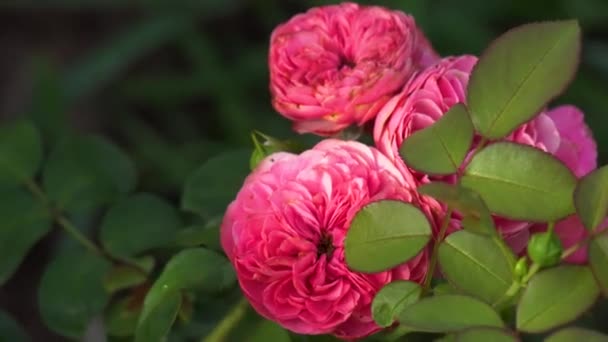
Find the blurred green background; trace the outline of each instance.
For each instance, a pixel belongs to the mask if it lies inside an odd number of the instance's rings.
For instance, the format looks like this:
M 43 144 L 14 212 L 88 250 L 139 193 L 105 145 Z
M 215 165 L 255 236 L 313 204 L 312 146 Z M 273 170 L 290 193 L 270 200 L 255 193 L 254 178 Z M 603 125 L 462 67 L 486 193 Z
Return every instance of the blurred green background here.
M 137 163 L 141 190 L 159 192 L 177 202 L 185 179 L 204 160 L 229 148 L 250 146 L 250 132 L 254 129 L 282 138 L 291 136 L 289 122 L 274 113 L 270 103 L 268 87 L 267 52 L 270 33 L 275 26 L 307 8 L 336 1 L 258 0 L 161 0 L 139 1 L 113 0 L 22 0 L 0 4 L 0 42 L 4 52 L 0 56 L 0 117 L 5 120 L 28 115 L 42 127 L 45 140 L 50 146 L 61 137 L 73 131 L 101 133 L 124 148 Z M 605 102 L 608 98 L 608 1 L 604 0 L 492 0 L 379 0 L 359 2 L 382 5 L 412 13 L 439 53 L 449 55 L 466 53 L 479 54 L 492 39 L 510 27 L 532 21 L 567 18 L 579 18 L 584 31 L 584 47 L 580 72 L 569 89 L 556 103 L 574 103 L 584 110 L 599 145 L 601 165 L 608 160 L 608 120 Z M 0 289 L 0 306 L 15 316 L 36 341 L 64 341 L 43 327 L 37 312 L 35 293 L 42 269 L 50 257 L 56 237 L 52 234 L 35 247 L 15 276 Z

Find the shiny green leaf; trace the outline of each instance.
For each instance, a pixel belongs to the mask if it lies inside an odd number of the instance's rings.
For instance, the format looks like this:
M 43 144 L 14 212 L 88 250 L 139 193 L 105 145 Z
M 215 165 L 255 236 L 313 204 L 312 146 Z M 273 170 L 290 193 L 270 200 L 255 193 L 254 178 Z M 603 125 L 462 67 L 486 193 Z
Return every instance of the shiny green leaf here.
M 457 185 L 453 185 L 441 182 L 432 182 L 421 186 L 417 189 L 419 193 L 430 196 L 448 205 L 459 212 L 463 217 L 462 222 L 463 228 L 472 232 L 480 234 L 492 235 L 496 235 L 496 231 L 492 217 L 487 207 L 479 195 L 469 189 Z
M 182 198 L 182 209 L 196 213 L 206 218 L 212 217 L 223 213 L 228 204 L 233 200 L 241 187 L 244 180 L 249 173 L 249 151 L 245 150 L 234 150 L 209 159 L 189 177 L 186 183 Z
M 136 179 L 136 173 L 134 165 L 127 155 L 116 146 L 99 137 L 93 136 L 86 136 L 65 139 L 54 148 L 50 155 L 43 172 L 43 185 L 50 199 L 54 201 L 58 206 L 72 212 L 79 212 L 89 210 L 111 203 L 119 197 L 129 192 L 135 187 Z
M 398 280 L 390 283 L 385 286 L 376 294 L 372 303 L 372 315 L 375 322 L 382 327 L 387 327 L 393 324 L 400 312 L 402 312 L 405 307 L 417 301 L 421 294 L 421 288 L 419 284 L 409 281 Z
M 111 266 L 108 261 L 99 256 L 78 250 L 64 252 L 51 261 L 42 277 L 38 291 L 38 300 L 40 312 L 43 320 L 50 329 L 59 334 L 76 339 L 80 339 L 91 319 L 102 312 L 108 300 L 108 295 L 103 287 L 102 279 Z
M 594 238 L 589 244 L 588 250 L 589 260 L 589 264 L 594 274 L 598 284 L 604 296 L 608 298 L 608 235 L 603 234 Z
M 517 316 L 516 321 L 517 329 L 526 332 L 535 333 L 545 331 L 574 320 L 594 303 L 599 293 L 599 289 L 589 267 L 569 265 L 564 265 L 545 270 L 532 277 L 523 293 L 517 308 Z
M 139 315 L 141 311 L 141 307 L 134 305 L 133 298 L 127 297 L 118 301 L 110 306 L 105 315 L 105 319 L 104 320 L 108 335 L 112 336 L 123 337 L 131 336 L 134 334 L 138 320 Z
M 167 333 L 177 314 L 181 298 L 181 290 L 202 290 L 210 292 L 215 292 L 223 290 L 233 285 L 237 280 L 231 265 L 225 258 L 214 252 L 202 248 L 184 249 L 177 254 L 168 262 L 163 271 L 146 296 L 136 332 L 136 341 L 156 341 Z
M 606 335 L 596 331 L 585 329 L 577 327 L 568 327 L 570 328 L 565 328 L 558 331 L 546 338 L 545 342 L 607 342 L 608 340 L 608 335 Z
M 0 216 L 2 219 L 0 222 L 0 285 L 10 278 L 33 245 L 51 230 L 51 218 L 47 209 L 28 192 L 19 188 L 1 188 L 0 191 Z
M 407 165 L 419 171 L 431 174 L 451 174 L 456 172 L 462 163 L 471 145 L 474 133 L 472 124 L 464 104 L 456 104 L 436 122 L 430 126 L 426 128 L 416 132 L 406 139 L 401 146 L 400 153 Z
M 210 249 L 218 251 L 223 251 L 220 244 L 219 227 L 222 217 L 214 219 L 210 220 L 204 224 L 193 225 L 179 230 L 175 240 L 176 245 L 183 247 L 194 247 L 202 245 Z
M 581 32 L 577 21 L 573 20 L 535 23 L 520 26 L 507 32 L 494 41 L 481 56 L 471 75 L 467 90 L 467 101 L 474 126 L 480 134 L 490 139 L 498 139 L 504 137 L 521 124 L 531 119 L 552 99 L 559 95 L 574 77 L 578 65 L 581 46 Z
M 478 152 L 467 167 L 461 180 L 461 184 L 477 192 L 485 202 L 491 212 L 514 219 L 536 221 L 551 221 L 558 220 L 574 212 L 573 197 L 573 192 L 576 185 L 576 179 L 570 170 L 554 157 L 538 149 L 529 146 L 506 142 L 498 142 L 491 145 Z
M 133 260 L 140 268 L 138 268 L 128 265 L 115 265 L 104 277 L 104 287 L 108 293 L 113 293 L 120 290 L 130 288 L 142 284 L 147 280 L 147 276 L 154 266 L 154 259 L 148 256 L 139 259 Z
M 434 332 L 451 332 L 473 327 L 495 327 L 502 328 L 504 325 L 498 313 L 487 304 L 474 298 L 460 295 L 437 295 L 439 296 L 427 297 L 413 304 L 406 307 L 399 317 L 399 321 L 401 324 L 419 331 Z
M 118 201 L 106 214 L 101 225 L 100 240 L 103 246 L 110 254 L 123 257 L 134 256 L 147 250 L 168 245 L 174 240 L 181 223 L 178 211 L 169 202 L 155 195 L 142 193 Z
M 42 146 L 40 134 L 36 127 L 27 121 L 18 121 L 13 123 L 0 126 L 0 184 L 18 184 L 34 177 L 40 166 L 42 159 Z
M 428 242 L 431 234 L 430 224 L 425 216 L 420 210 L 408 203 L 390 200 L 384 200 L 369 204 L 360 210 L 353 219 L 345 240 L 345 258 L 349 267 L 358 271 L 372 273 L 389 269 L 410 259 L 419 253 Z
M 608 214 L 608 165 L 594 171 L 587 175 L 579 181 L 574 194 L 574 202 L 578 215 L 586 228 L 591 231 L 598 227 Z
M 439 247 L 439 263 L 444 276 L 457 288 L 465 293 L 479 298 L 490 304 L 494 303 L 502 297 L 512 283 L 512 268 L 514 255 L 506 256 L 494 240 L 490 238 L 463 230 L 450 234 Z
M 505 330 L 493 328 L 470 328 L 456 333 L 455 342 L 460 342 L 517 342 L 518 340 L 514 335 L 509 332 Z

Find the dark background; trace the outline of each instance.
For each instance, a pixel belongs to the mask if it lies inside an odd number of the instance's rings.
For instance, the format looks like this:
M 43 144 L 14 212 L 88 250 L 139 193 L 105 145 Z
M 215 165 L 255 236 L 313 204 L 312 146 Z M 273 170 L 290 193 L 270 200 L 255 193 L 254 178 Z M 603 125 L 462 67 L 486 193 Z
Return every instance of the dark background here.
M 6 2 L 0 4 L 0 115 L 3 120 L 25 115 L 30 116 L 43 128 L 45 141 L 51 144 L 71 129 L 103 134 L 124 148 L 137 163 L 141 189 L 161 193 L 177 202 L 186 176 L 203 161 L 227 148 L 250 145 L 250 132 L 254 129 L 280 137 L 290 137 L 289 122 L 274 113 L 270 103 L 268 88 L 267 52 L 270 33 L 275 26 L 309 7 L 336 1 L 258 0 L 167 0 L 145 1 L 108 0 L 42 0 Z M 445 55 L 466 53 L 479 54 L 492 39 L 509 28 L 526 22 L 551 19 L 578 18 L 583 28 L 584 38 L 580 72 L 567 92 L 555 102 L 571 102 L 583 109 L 599 146 L 601 165 L 608 160 L 608 122 L 606 103 L 608 96 L 608 0 L 558 0 L 554 1 L 506 0 L 407 0 L 381 1 L 359 1 L 382 5 L 412 13 L 439 53 Z M 43 327 L 36 310 L 36 289 L 41 273 L 51 255 L 58 236 L 51 234 L 33 249 L 15 276 L 0 289 L 0 306 L 12 314 L 32 336 L 34 341 L 63 341 Z

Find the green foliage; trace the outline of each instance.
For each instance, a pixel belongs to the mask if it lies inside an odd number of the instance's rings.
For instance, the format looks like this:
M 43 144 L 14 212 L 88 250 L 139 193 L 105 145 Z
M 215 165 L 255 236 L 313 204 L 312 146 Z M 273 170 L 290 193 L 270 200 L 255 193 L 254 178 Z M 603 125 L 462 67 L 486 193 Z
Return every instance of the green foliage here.
M 533 117 L 552 99 L 561 93 L 574 76 L 577 68 L 581 44 L 579 23 L 574 20 L 547 22 L 523 25 L 509 31 L 494 41 L 481 56 L 471 75 L 467 91 L 467 101 L 474 126 L 479 133 L 489 139 L 503 138 L 520 125 Z
M 40 133 L 32 124 L 26 121 L 18 121 L 13 123 L 0 126 L 0 185 L 10 185 L 23 183 L 30 180 L 35 175 L 39 168 L 42 160 L 42 150 Z
M 101 225 L 100 240 L 105 249 L 113 255 L 123 257 L 135 256 L 147 250 L 168 245 L 174 240 L 178 229 L 182 225 L 178 212 L 170 203 L 155 195 L 142 193 L 120 200 L 108 210 Z
M 504 325 L 499 315 L 488 305 L 474 298 L 460 295 L 439 295 L 425 298 L 405 308 L 402 312 L 399 318 L 400 323 L 417 331 L 436 332 L 450 332 L 457 331 L 473 327 L 495 327 L 502 328 Z
M 517 342 L 518 340 L 514 335 L 509 332 L 505 330 L 493 328 L 473 328 L 464 330 L 456 334 L 455 340 L 459 342 L 486 342 L 490 341 L 495 342 Z
M 486 147 L 475 156 L 467 167 L 461 181 L 462 185 L 471 189 L 478 193 L 493 213 L 515 219 L 537 221 L 548 221 L 557 220 L 574 212 L 572 195 L 577 181 L 571 171 L 554 157 L 533 147 L 507 142 L 499 142 Z
M 463 104 L 456 104 L 436 122 L 432 125 L 422 130 L 416 132 L 406 139 L 401 146 L 400 153 L 405 162 L 411 167 L 419 171 L 431 174 L 451 174 L 456 172 L 462 163 L 471 145 L 474 133 L 466 108 Z
M 516 321 L 517 329 L 526 332 L 542 332 L 572 321 L 591 306 L 595 301 L 599 293 L 599 289 L 589 268 L 582 266 L 563 265 L 543 271 L 532 278 L 523 293 L 517 308 L 517 317 Z
M 13 342 L 25 342 L 30 340 L 26 334 L 21 326 L 8 314 L 2 310 L 0 310 L 0 341 Z
M 179 230 L 177 233 L 175 241 L 176 245 L 183 247 L 194 247 L 202 245 L 213 250 L 220 251 L 221 249 L 219 233 L 219 226 L 221 222 L 221 218 L 210 220 L 204 224 L 193 225 Z
M 32 246 L 45 235 L 47 234 L 51 227 L 51 218 L 46 208 L 38 202 L 31 194 L 20 188 L 0 188 L 0 217 L 2 217 L 2 221 L 0 221 L 0 285 L 10 278 Z
M 419 284 L 408 281 L 397 280 L 390 283 L 385 286 L 376 294 L 372 303 L 372 316 L 377 324 L 383 327 L 387 327 L 393 324 L 395 320 L 405 307 L 417 301 L 421 294 L 421 288 Z
M 115 265 L 104 277 L 104 287 L 108 293 L 113 293 L 117 291 L 130 288 L 144 283 L 147 279 L 148 274 L 152 269 L 154 265 L 154 259 L 151 257 L 144 257 L 139 259 L 134 260 L 135 265 Z
M 490 304 L 497 302 L 506 292 L 512 282 L 512 271 L 515 257 L 511 251 L 498 245 L 496 241 L 490 238 L 465 231 L 458 231 L 448 236 L 446 240 L 439 246 L 439 261 L 443 274 L 455 287 L 469 295 L 477 297 Z
M 565 328 L 558 331 L 553 334 L 546 339 L 545 338 L 545 342 L 570 342 L 574 341 L 595 342 L 603 342 L 608 341 L 608 335 L 602 334 L 598 332 L 586 329 L 575 327 L 568 327 L 570 328 Z
M 385 200 L 371 203 L 362 208 L 355 216 L 347 233 L 345 241 L 345 259 L 349 267 L 358 271 L 370 273 L 382 271 L 393 267 L 410 259 L 420 252 L 430 239 L 431 231 L 430 225 L 426 217 L 420 210 L 408 203 L 389 200 Z
M 183 194 L 182 201 L 182 209 L 196 213 L 205 218 L 209 218 L 223 213 L 226 207 L 234 198 L 241 186 L 245 178 L 249 173 L 249 151 L 245 150 L 236 150 L 216 156 L 208 160 L 190 176 L 186 183 Z
M 547 267 L 555 265 L 560 261 L 563 249 L 561 241 L 555 232 L 546 232 L 544 233 L 537 233 L 533 234 L 528 242 L 527 251 L 528 255 L 532 261 L 544 267 Z
M 49 328 L 59 334 L 76 339 L 80 338 L 91 319 L 102 312 L 109 298 L 102 284 L 103 275 L 110 269 L 110 264 L 100 256 L 79 250 L 70 250 L 60 254 L 51 261 L 43 275 L 38 292 L 38 304 L 43 319 Z
M 211 292 L 221 291 L 233 285 L 236 279 L 231 266 L 228 261 L 216 253 L 202 248 L 184 249 L 177 254 L 168 262 L 163 271 L 146 296 L 136 331 L 136 341 L 159 341 L 167 334 L 176 317 L 181 301 L 181 294 L 183 290 L 191 290 L 200 289 Z
M 607 269 L 608 261 L 608 235 L 604 234 L 596 237 L 590 242 L 588 252 L 589 264 L 605 297 L 608 297 L 608 267 Z
M 588 230 L 592 231 L 598 227 L 608 214 L 608 167 L 602 167 L 590 173 L 580 180 L 576 188 L 574 195 L 574 201 L 578 215 L 585 226 Z
M 478 194 L 466 188 L 456 185 L 452 185 L 440 182 L 433 182 L 419 186 L 418 192 L 432 197 L 448 205 L 459 212 L 463 216 L 462 221 L 463 228 L 472 232 L 487 235 L 496 235 L 495 226 L 488 208 Z
M 133 303 L 135 300 L 130 297 L 126 297 L 112 304 L 105 313 L 104 320 L 107 330 L 108 335 L 118 337 L 128 337 L 133 335 L 136 328 L 141 308 Z
M 44 167 L 43 174 L 43 184 L 48 196 L 57 206 L 71 212 L 79 212 L 91 210 L 110 203 L 132 190 L 136 183 L 136 174 L 135 167 L 127 155 L 119 148 L 100 137 L 94 136 L 82 136 L 64 139 L 52 150 Z

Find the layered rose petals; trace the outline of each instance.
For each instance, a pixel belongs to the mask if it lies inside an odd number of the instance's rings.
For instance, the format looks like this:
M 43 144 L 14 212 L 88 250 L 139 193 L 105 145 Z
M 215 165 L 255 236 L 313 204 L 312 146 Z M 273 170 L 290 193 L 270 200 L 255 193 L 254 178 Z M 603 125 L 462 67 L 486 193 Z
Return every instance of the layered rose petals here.
M 308 334 L 332 334 L 344 338 L 355 338 L 368 335 L 380 329 L 371 318 L 370 306 L 374 295 L 382 286 L 396 279 L 406 279 L 422 282 L 427 268 L 427 254 L 425 250 L 410 261 L 391 270 L 374 274 L 363 274 L 350 270 L 344 261 L 344 240 L 351 221 L 358 210 L 370 202 L 385 199 L 393 199 L 413 203 L 418 206 L 431 217 L 431 205 L 419 200 L 411 175 L 400 173 L 391 162 L 375 149 L 356 142 L 326 140 L 300 155 L 284 153 L 269 156 L 246 180 L 236 199 L 229 207 L 221 228 L 222 246 L 236 269 L 241 288 L 255 309 L 262 315 L 297 333 Z
M 352 3 L 313 8 L 302 14 L 297 15 L 274 30 L 271 37 L 269 58 L 270 84 L 273 105 L 277 111 L 294 122 L 294 129 L 301 133 L 310 132 L 326 136 L 334 134 L 351 125 L 362 125 L 372 119 L 385 102 L 402 87 L 413 72 L 435 62 L 438 57 L 412 18 L 404 13 L 375 6 L 362 6 Z
M 470 74 L 477 60 L 475 56 L 463 56 L 446 58 L 416 75 L 409 80 L 400 93 L 387 102 L 376 118 L 374 130 L 374 138 L 376 145 L 401 171 L 413 173 L 419 182 L 427 182 L 433 177 L 409 168 L 400 157 L 399 150 L 404 140 L 415 132 L 433 124 L 455 104 L 461 102 L 466 102 L 466 90 Z M 579 176 L 584 174 L 595 168 L 597 155 L 595 143 L 583 119 L 583 114 L 573 106 L 561 106 L 547 112 L 542 112 L 532 120 L 520 126 L 505 139 L 533 146 L 554 155 L 561 160 Z M 514 250 L 521 251 L 525 246 L 529 236 L 529 223 L 496 218 L 497 225 Z

